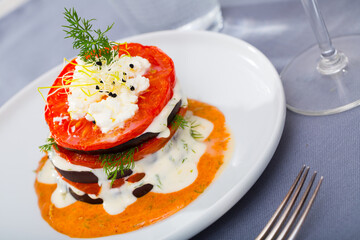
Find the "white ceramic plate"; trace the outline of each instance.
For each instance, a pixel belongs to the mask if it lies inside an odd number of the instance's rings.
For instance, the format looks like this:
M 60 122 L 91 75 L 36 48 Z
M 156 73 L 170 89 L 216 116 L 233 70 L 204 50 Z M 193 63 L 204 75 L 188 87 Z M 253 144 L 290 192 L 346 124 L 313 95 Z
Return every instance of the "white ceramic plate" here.
M 232 131 L 235 141 L 233 156 L 223 172 L 202 195 L 187 207 L 167 219 L 153 225 L 127 234 L 108 237 L 105 239 L 185 239 L 194 235 L 211 224 L 232 207 L 252 186 L 268 164 L 278 144 L 283 128 L 285 113 L 285 105 L 283 89 L 278 74 L 267 58 L 255 48 L 241 40 L 220 34 L 208 32 L 187 32 L 167 31 L 131 37 L 126 41 L 159 46 L 174 60 L 177 74 L 182 84 L 183 90 L 189 97 L 215 105 L 225 114 L 227 122 Z M 42 155 L 37 148 L 43 144 L 48 134 L 48 129 L 43 116 L 44 103 L 37 91 L 37 86 L 50 86 L 61 70 L 60 66 L 51 70 L 29 85 L 15 96 L 0 109 L 0 139 L 1 159 L 0 174 L 1 178 L 0 217 L 1 235 L 5 239 L 67 239 L 68 237 L 55 231 L 41 218 L 33 185 L 35 177 L 33 171 Z

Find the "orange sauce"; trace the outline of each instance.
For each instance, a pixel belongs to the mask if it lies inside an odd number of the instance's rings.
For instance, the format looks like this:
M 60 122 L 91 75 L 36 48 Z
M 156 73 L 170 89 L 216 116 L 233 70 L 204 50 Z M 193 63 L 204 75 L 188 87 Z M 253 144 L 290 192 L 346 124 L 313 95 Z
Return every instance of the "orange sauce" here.
M 213 180 L 224 159 L 224 154 L 228 147 L 228 142 L 230 136 L 225 126 L 225 119 L 222 113 L 216 108 L 210 105 L 194 100 L 189 100 L 189 104 L 188 109 L 194 113 L 194 115 L 204 118 L 210 121 L 214 124 L 214 129 L 207 139 L 204 141 L 207 145 L 207 150 L 201 158 L 198 164 L 198 175 L 195 181 L 187 187 L 179 191 L 166 194 L 162 194 L 150 192 L 129 206 L 121 213 L 117 215 L 110 215 L 103 209 L 102 205 L 93 205 L 78 201 L 71 205 L 64 208 L 56 208 L 51 201 L 51 195 L 56 188 L 56 184 L 45 184 L 35 181 L 35 187 L 38 198 L 39 207 L 43 218 L 56 230 L 71 237 L 84 238 L 99 237 L 129 232 L 157 222 L 177 212 L 186 206 L 198 197 Z M 45 162 L 46 157 L 40 161 Z M 43 164 L 40 163 L 40 169 Z

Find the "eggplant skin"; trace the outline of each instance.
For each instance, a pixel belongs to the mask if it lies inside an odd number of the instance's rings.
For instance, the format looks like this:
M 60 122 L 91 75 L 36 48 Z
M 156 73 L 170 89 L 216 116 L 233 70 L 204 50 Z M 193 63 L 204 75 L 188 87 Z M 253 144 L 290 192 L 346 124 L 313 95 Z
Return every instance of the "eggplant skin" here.
M 145 195 L 152 190 L 153 186 L 154 185 L 147 183 L 149 184 L 145 184 L 139 187 L 134 190 L 133 191 L 133 195 L 138 198 L 139 198 Z
M 106 149 L 101 149 L 90 151 L 85 151 L 74 149 L 67 148 L 63 147 L 66 149 L 77 153 L 84 154 L 94 155 L 103 154 L 109 154 L 121 152 L 130 148 L 136 147 L 137 146 L 157 136 L 160 133 L 150 133 L 148 132 L 132 139 L 124 143 L 114 147 Z M 175 106 L 172 111 L 168 117 L 167 121 L 167 125 L 169 125 L 173 120 L 181 107 L 182 101 L 180 100 Z
M 95 199 L 91 198 L 86 194 L 82 195 L 78 195 L 70 188 L 69 187 L 69 192 L 76 200 L 84 202 L 91 204 L 102 204 L 103 202 L 104 201 L 100 198 Z
M 78 183 L 98 183 L 98 179 L 96 176 L 96 175 L 89 171 L 68 171 L 62 170 L 54 166 L 57 172 L 63 177 L 70 181 Z M 117 173 L 116 179 L 122 178 L 125 177 L 129 176 L 134 172 L 130 169 L 125 169 L 122 174 L 121 171 Z M 110 179 L 111 178 L 107 179 L 110 180 Z
M 99 198 L 94 199 L 88 196 L 90 195 L 86 194 L 82 195 L 77 195 L 69 186 L 69 192 L 76 200 L 91 204 L 101 204 L 103 203 L 103 199 Z M 145 195 L 152 190 L 153 186 L 152 184 L 146 184 L 142 186 L 137 188 L 133 191 L 133 195 L 137 198 L 139 198 Z

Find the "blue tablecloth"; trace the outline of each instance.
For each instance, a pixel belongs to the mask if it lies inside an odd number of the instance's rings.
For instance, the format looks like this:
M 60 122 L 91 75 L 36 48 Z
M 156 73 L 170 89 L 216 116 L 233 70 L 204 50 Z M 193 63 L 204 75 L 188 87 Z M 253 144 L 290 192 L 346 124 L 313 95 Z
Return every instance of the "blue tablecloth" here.
M 298 235 L 298 239 L 360 239 L 360 108 L 358 108 L 336 115 L 321 117 L 306 117 L 287 111 L 285 126 L 281 141 L 269 165 L 253 187 L 249 191 L 233 208 L 217 221 L 194 237 L 194 239 L 253 239 L 261 230 L 285 195 L 290 183 L 304 163 L 324 177 L 323 185 L 303 228 Z M 134 34 L 119 19 L 116 11 L 112 9 L 108 1 L 83 0 L 73 1 L 59 1 L 29 0 L 14 10 L 0 15 L 0 106 L 19 90 L 40 75 L 58 64 L 65 57 L 69 58 L 75 55 L 77 51 L 71 48 L 71 40 L 63 40 L 64 34 L 59 26 L 64 25 L 62 13 L 64 7 L 75 7 L 82 16 L 98 19 L 97 23 L 100 28 L 115 21 L 115 30 L 110 32 L 109 39 L 118 39 Z M 223 33 L 245 40 L 259 49 L 272 61 L 279 73 L 289 61 L 309 46 L 316 43 L 299 0 L 221 0 L 224 22 Z M 319 0 L 319 5 L 322 11 L 330 33 L 333 37 L 360 33 L 360 1 L 352 0 Z M 20 65 L 22 70 L 18 70 Z

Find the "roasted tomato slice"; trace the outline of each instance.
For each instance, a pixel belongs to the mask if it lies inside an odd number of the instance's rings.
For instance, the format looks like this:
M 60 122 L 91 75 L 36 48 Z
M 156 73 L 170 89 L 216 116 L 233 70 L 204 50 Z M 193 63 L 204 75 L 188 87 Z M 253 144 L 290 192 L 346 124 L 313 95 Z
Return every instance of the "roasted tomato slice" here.
M 73 182 L 65 178 L 59 174 L 64 181 L 71 185 L 79 190 L 80 190 L 87 194 L 93 194 L 97 195 L 100 193 L 101 187 L 97 184 L 99 183 L 79 183 Z M 115 180 L 112 186 L 112 188 L 117 188 L 122 186 L 125 182 L 126 181 L 122 178 Z
M 98 168 L 102 168 L 101 163 L 99 159 L 99 155 L 80 154 L 63 148 L 59 145 L 58 150 L 54 148 L 54 149 L 61 157 L 65 159 L 69 162 L 75 165 L 79 165 L 91 168 L 93 169 Z M 134 154 L 134 161 L 142 160 L 146 155 L 151 154 L 161 149 L 172 137 L 175 133 L 177 129 L 178 125 L 173 123 L 169 125 L 170 131 L 170 136 L 167 138 L 155 138 L 151 139 L 144 143 L 139 146 L 137 150 Z M 185 108 L 180 108 L 178 115 L 185 116 L 187 109 Z
M 130 53 L 131 56 L 139 56 L 147 59 L 151 64 L 150 70 L 143 76 L 149 78 L 150 87 L 139 96 L 138 105 L 139 109 L 132 118 L 126 121 L 123 128 L 116 128 L 106 133 L 102 133 L 99 127 L 84 118 L 77 120 L 72 120 L 68 112 L 68 105 L 67 92 L 66 88 L 52 88 L 49 92 L 45 109 L 45 118 L 50 129 L 51 134 L 57 143 L 59 145 L 66 148 L 78 150 L 87 151 L 112 148 L 128 141 L 133 138 L 142 134 L 171 98 L 173 94 L 173 90 L 175 83 L 175 75 L 174 64 L 170 57 L 168 56 L 158 48 L 153 46 L 145 46 L 134 43 L 130 43 L 126 45 L 120 45 L 120 55 Z M 69 63 L 62 71 L 52 86 L 60 86 L 68 84 L 61 80 L 65 73 L 67 77 L 71 77 L 75 68 L 74 64 Z M 63 118 L 61 122 L 55 120 L 59 118 Z M 75 127 L 75 131 L 70 130 Z
M 100 193 L 101 189 L 101 188 L 98 183 L 81 183 L 73 182 L 69 180 L 64 177 L 59 173 L 59 174 L 64 181 L 71 185 L 79 190 L 80 190 L 87 194 L 94 194 L 98 195 Z M 145 175 L 145 173 L 135 173 L 129 177 L 125 180 L 124 178 L 120 178 L 115 180 L 112 185 L 111 188 L 118 188 L 122 186 L 125 182 L 126 181 L 132 183 L 134 183 L 140 181 Z

